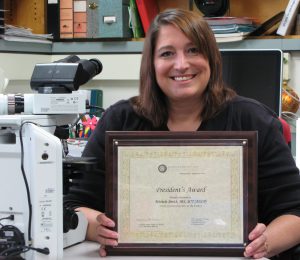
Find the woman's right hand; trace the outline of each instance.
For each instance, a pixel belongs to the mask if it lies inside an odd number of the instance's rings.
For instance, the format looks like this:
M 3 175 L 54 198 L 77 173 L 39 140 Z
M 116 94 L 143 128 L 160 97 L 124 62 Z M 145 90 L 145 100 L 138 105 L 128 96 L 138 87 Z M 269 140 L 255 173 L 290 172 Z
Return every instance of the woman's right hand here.
M 97 236 L 96 238 L 98 242 L 99 242 L 101 246 L 100 247 L 99 253 L 102 257 L 106 256 L 106 252 L 105 247 L 107 245 L 112 246 L 116 246 L 118 245 L 118 241 L 119 234 L 111 229 L 115 227 L 115 225 L 114 221 L 109 218 L 103 213 L 102 213 L 97 216 L 97 220 L 99 224 L 96 231 L 97 232 Z

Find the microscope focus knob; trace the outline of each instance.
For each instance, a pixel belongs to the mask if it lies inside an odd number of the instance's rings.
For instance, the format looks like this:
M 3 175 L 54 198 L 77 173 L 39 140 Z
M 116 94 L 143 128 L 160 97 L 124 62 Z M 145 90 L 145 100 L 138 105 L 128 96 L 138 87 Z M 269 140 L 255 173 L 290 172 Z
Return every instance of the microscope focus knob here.
M 70 208 L 64 208 L 63 225 L 63 232 L 66 233 L 71 229 L 76 229 L 78 225 L 79 222 L 78 215 L 77 215 L 75 210 Z

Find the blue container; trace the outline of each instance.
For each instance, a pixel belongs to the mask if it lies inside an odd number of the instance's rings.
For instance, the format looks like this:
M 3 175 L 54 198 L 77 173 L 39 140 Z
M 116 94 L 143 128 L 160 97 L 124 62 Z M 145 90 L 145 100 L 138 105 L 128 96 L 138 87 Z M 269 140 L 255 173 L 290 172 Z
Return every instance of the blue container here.
M 99 34 L 100 38 L 132 38 L 133 36 L 132 31 L 129 24 L 129 0 L 100 0 L 99 9 L 98 7 L 99 13 Z

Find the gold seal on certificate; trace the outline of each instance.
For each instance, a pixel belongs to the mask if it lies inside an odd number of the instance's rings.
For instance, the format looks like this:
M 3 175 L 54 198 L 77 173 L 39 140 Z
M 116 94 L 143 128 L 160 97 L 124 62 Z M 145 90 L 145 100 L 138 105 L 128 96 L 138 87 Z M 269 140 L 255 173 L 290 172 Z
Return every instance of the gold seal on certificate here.
M 257 223 L 256 205 L 257 133 L 253 131 L 239 132 L 135 132 L 107 132 L 106 141 L 106 165 L 107 169 L 106 182 L 106 214 L 116 222 L 115 230 L 120 234 L 118 247 L 107 247 L 108 254 L 129 255 L 203 255 L 242 256 L 249 232 Z

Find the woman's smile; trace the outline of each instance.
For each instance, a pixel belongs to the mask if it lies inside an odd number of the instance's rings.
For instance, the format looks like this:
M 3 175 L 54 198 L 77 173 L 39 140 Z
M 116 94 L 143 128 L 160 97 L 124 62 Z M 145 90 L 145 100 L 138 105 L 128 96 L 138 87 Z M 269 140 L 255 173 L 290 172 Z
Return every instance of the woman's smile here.
M 189 75 L 175 76 L 171 77 L 172 79 L 179 82 L 186 81 L 193 79 L 196 75 L 194 74 L 187 74 Z

